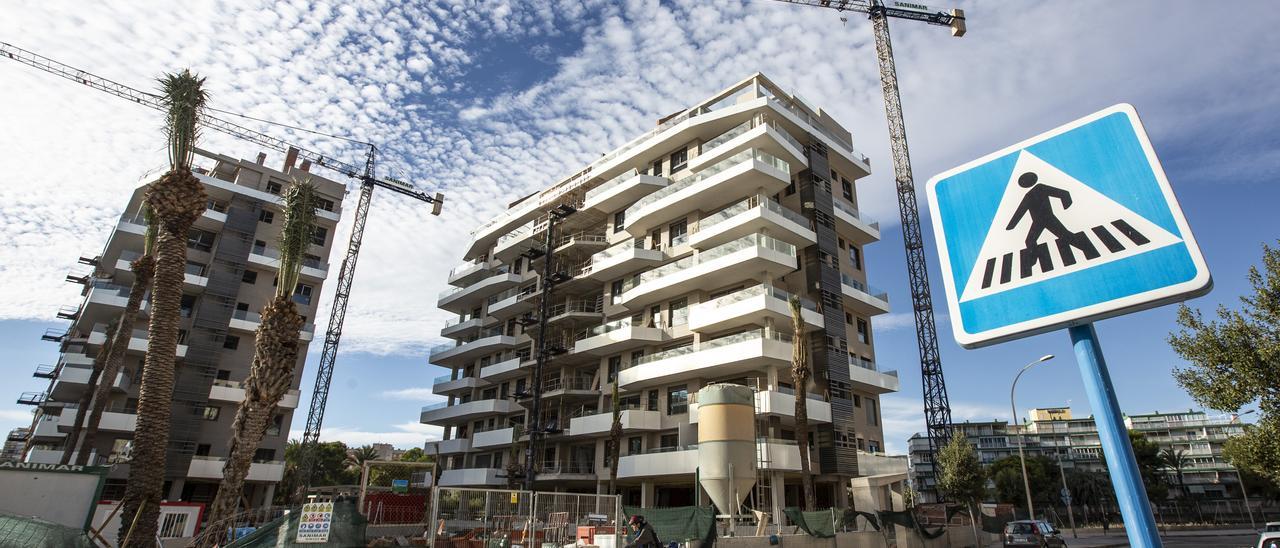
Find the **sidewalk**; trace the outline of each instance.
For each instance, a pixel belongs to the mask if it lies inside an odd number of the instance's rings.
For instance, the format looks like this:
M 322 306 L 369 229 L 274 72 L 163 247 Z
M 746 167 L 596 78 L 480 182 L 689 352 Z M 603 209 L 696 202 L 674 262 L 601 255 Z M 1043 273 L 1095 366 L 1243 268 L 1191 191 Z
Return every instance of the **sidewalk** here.
M 1122 527 L 1112 527 L 1105 536 L 1100 528 L 1082 529 L 1078 530 L 1079 538 L 1073 538 L 1070 529 L 1062 530 L 1062 535 L 1070 548 L 1117 548 L 1129 546 L 1126 534 Z M 1170 531 L 1161 533 L 1161 539 L 1190 539 L 1198 537 L 1208 538 L 1218 538 L 1226 536 L 1242 536 L 1255 537 L 1258 533 L 1254 530 L 1246 529 L 1225 529 Z M 1001 546 L 1001 542 L 997 541 L 986 546 L 998 548 Z

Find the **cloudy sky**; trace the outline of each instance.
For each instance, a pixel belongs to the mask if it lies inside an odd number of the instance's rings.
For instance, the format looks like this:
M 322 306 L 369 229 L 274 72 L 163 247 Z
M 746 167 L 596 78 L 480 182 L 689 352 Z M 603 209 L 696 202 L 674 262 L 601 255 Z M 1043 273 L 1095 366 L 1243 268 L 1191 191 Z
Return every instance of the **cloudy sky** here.
M 416 422 L 418 407 L 434 401 L 430 380 L 443 371 L 425 362 L 447 315 L 433 307 L 448 270 L 457 264 L 470 230 L 518 197 L 547 185 L 652 126 L 656 120 L 758 71 L 830 112 L 854 133 L 855 146 L 872 158 L 873 174 L 857 183 L 863 210 L 883 223 L 884 239 L 866 250 L 872 283 L 889 291 L 895 312 L 872 320 L 881 368 L 900 370 L 903 391 L 883 401 L 889 450 L 903 450 L 907 436 L 921 428 L 919 376 L 887 146 L 883 108 L 868 22 L 861 16 L 768 1 L 441 1 L 401 5 L 378 2 L 185 2 L 181 12 L 165 1 L 119 4 L 0 1 L 0 39 L 134 87 L 151 88 L 158 73 L 189 67 L 207 77 L 214 107 L 378 143 L 385 153 L 382 171 L 447 194 L 445 215 L 431 218 L 425 205 L 380 192 L 372 207 L 326 422 L 325 438 L 413 446 L 438 433 Z M 1245 3 L 1218 17 L 1194 2 L 963 2 L 971 32 L 958 40 L 942 28 L 903 22 L 892 29 L 917 181 L 1114 103 L 1132 102 L 1141 114 L 1213 270 L 1217 288 L 1195 306 L 1233 305 L 1246 288 L 1244 273 L 1260 256 L 1260 243 L 1280 236 L 1272 209 L 1278 201 L 1280 85 L 1280 13 L 1264 2 Z M 165 164 L 159 114 L 12 62 L 0 63 L 0 332 L 9 358 L 1 363 L 11 393 L 0 405 L 0 429 L 27 423 L 30 410 L 12 403 L 18 392 L 44 388 L 30 373 L 36 364 L 55 362 L 54 347 L 38 340 L 59 307 L 77 302 L 76 286 L 61 281 L 80 256 L 98 252 L 133 186 Z M 943 360 L 957 419 L 1007 418 L 1006 386 L 1019 366 L 1047 352 L 1062 356 L 1023 380 L 1018 407 L 1068 404 L 1089 413 L 1066 333 L 1054 333 L 982 350 L 961 350 L 940 315 Z M 1122 406 L 1133 413 L 1194 407 L 1168 374 L 1179 362 L 1163 341 L 1174 325 L 1172 307 L 1099 323 Z M 270 133 L 357 161 L 360 152 L 340 142 L 261 126 Z M 202 146 L 248 159 L 259 149 L 210 132 Z M 295 436 L 306 420 L 296 416 Z

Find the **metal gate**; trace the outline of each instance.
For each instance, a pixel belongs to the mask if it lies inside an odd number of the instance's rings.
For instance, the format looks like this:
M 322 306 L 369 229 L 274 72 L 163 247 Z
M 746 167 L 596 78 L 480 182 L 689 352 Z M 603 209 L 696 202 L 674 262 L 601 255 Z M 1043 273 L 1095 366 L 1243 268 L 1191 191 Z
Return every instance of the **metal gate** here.
M 606 495 L 488 489 L 441 488 L 434 490 L 431 511 L 430 539 L 432 548 L 557 548 L 578 543 L 594 545 L 604 548 L 617 548 L 623 545 L 624 524 L 621 520 L 621 497 L 614 495 Z

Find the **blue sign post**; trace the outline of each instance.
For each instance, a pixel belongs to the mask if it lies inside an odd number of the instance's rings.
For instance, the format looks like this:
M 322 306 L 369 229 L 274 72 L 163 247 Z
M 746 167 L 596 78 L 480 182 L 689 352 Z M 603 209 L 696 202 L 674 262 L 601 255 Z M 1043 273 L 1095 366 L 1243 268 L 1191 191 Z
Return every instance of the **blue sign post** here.
M 929 181 L 927 189 L 954 336 L 965 348 L 975 348 L 1068 327 L 1132 547 L 1160 547 L 1161 543 L 1092 322 L 1201 295 L 1211 290 L 1212 278 L 1133 106 L 1121 103 L 936 176 Z

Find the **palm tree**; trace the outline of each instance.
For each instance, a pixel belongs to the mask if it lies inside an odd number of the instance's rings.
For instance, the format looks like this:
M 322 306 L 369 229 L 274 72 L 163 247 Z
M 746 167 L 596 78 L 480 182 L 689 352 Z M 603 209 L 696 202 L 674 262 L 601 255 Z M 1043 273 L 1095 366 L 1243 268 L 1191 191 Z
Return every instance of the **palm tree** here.
M 167 74 L 159 79 L 162 89 L 162 100 L 166 108 L 165 123 L 170 169 L 147 189 L 146 196 L 158 225 L 148 345 L 141 381 L 132 460 L 122 507 L 119 539 L 123 545 L 126 537 L 131 540 L 130 546 L 152 546 L 157 532 L 172 409 L 182 290 L 185 274 L 188 233 L 193 223 L 206 209 L 207 197 L 200 182 L 191 170 L 200 121 L 207 99 L 203 79 L 185 70 L 178 74 Z
M 806 331 L 799 298 L 793 295 L 789 300 L 792 318 L 793 336 L 793 351 L 791 375 L 795 393 L 795 408 L 796 436 L 800 459 L 805 511 L 812 511 L 817 507 L 811 470 L 807 417 L 807 388 L 811 374 L 805 335 Z
M 620 442 L 622 433 L 621 414 L 621 405 L 619 399 L 619 380 L 616 374 L 613 382 L 611 399 L 612 405 L 612 421 L 609 438 L 609 451 L 610 473 L 609 494 L 616 494 L 616 481 L 618 470 L 620 454 Z
M 94 447 L 102 414 L 107 406 L 111 386 L 122 365 L 142 302 L 150 288 L 155 269 L 153 250 L 157 231 L 150 208 L 144 201 L 142 215 L 147 227 L 144 238 L 142 255 L 129 265 L 134 277 L 126 306 L 115 328 L 108 327 L 107 332 L 113 334 L 109 346 L 104 344 L 104 350 L 109 349 L 97 383 L 91 378 L 88 385 L 96 387 L 91 392 L 92 409 L 89 413 L 84 438 L 80 443 L 81 450 L 76 459 L 76 465 L 87 465 L 89 453 Z M 75 439 L 88 404 L 82 400 L 80 419 L 74 427 L 69 439 Z M 95 360 L 95 372 L 99 364 Z M 102 378 L 109 379 L 101 383 Z
M 360 447 L 353 449 L 349 455 L 349 463 L 356 468 L 362 468 L 366 462 L 377 460 L 378 454 L 376 450 L 370 445 L 365 445 Z
M 241 498 L 245 480 L 254 456 L 279 403 L 289 388 L 297 362 L 300 332 L 306 320 L 298 313 L 292 297 L 299 280 L 301 266 L 314 229 L 318 199 L 313 185 L 304 181 L 292 183 L 284 193 L 282 230 L 279 238 L 280 256 L 279 276 L 274 296 L 261 312 L 261 322 L 256 334 L 255 351 L 249 377 L 244 383 L 245 395 L 234 420 L 228 458 L 223 471 L 224 477 L 210 510 L 210 524 L 233 515 Z M 372 455 L 369 460 L 377 457 L 372 447 L 366 446 L 357 450 L 357 455 Z M 208 536 L 205 545 L 213 545 L 223 540 L 221 532 Z
M 1190 459 L 1186 456 L 1186 452 L 1182 450 L 1175 450 L 1172 446 L 1162 450 L 1160 454 L 1160 458 L 1165 466 L 1173 469 L 1181 493 L 1184 498 L 1188 496 L 1188 492 L 1185 484 L 1183 471 L 1190 463 Z
M 76 408 L 77 412 L 76 421 L 72 424 L 72 429 L 66 438 L 64 452 L 60 460 L 60 464 L 68 464 L 72 456 L 78 449 L 78 442 L 87 413 L 104 367 L 113 346 L 114 339 L 109 338 L 104 343 L 95 357 L 87 384 L 90 388 L 83 392 Z M 114 334 L 118 323 L 113 321 L 107 325 L 106 332 Z M 91 446 L 86 445 L 82 452 L 86 458 Z

